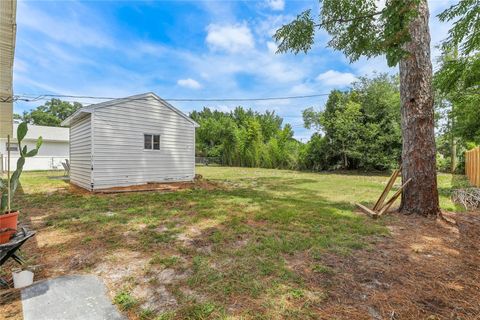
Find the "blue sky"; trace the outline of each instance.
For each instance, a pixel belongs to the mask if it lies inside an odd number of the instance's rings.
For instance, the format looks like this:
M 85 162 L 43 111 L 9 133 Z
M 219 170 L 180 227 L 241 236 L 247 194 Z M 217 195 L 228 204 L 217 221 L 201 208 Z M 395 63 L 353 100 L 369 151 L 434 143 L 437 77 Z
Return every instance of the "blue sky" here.
M 56 94 L 120 97 L 152 91 L 164 98 L 246 98 L 271 97 L 328 93 L 333 88 L 344 89 L 359 76 L 370 75 L 375 71 L 394 73 L 398 70 L 386 67 L 385 58 L 362 59 L 352 64 L 340 53 L 325 47 L 328 37 L 324 32 L 317 32 L 317 44 L 308 55 L 275 54 L 276 46 L 272 39 L 273 31 L 308 7 L 318 12 L 319 3 L 315 0 L 303 1 L 266 0 L 262 1 L 44 1 L 19 1 L 17 12 L 17 38 L 14 73 L 14 94 L 30 93 L 37 94 L 51 93 Z M 251 102 L 175 102 L 177 107 L 187 113 L 207 106 L 224 111 L 231 110 L 239 104 L 259 111 L 274 110 L 293 126 L 296 138 L 306 141 L 312 133 L 302 127 L 301 111 L 308 107 L 322 108 L 325 97 L 296 100 L 282 100 Z M 452 4 L 446 0 L 430 1 L 433 60 L 439 53 L 434 46 L 446 36 L 449 26 L 438 22 L 435 15 Z M 19 113 L 35 107 L 42 103 L 17 102 L 14 110 Z M 96 102 L 88 99 L 76 99 L 85 104 Z

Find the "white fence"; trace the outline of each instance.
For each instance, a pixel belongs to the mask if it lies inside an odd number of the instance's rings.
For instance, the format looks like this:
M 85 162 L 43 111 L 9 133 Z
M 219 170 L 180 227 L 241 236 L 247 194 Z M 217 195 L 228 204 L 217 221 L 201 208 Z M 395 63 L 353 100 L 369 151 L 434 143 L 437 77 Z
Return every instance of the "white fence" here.
M 62 162 L 65 162 L 65 157 L 38 156 L 37 156 L 31 158 L 27 158 L 24 166 L 24 170 L 28 171 L 35 170 L 63 170 Z M 1 162 L 0 167 L 0 172 L 5 172 L 7 169 L 8 160 L 6 155 L 0 155 Z M 16 169 L 16 165 L 18 158 L 12 156 L 10 160 L 10 170 L 12 171 Z

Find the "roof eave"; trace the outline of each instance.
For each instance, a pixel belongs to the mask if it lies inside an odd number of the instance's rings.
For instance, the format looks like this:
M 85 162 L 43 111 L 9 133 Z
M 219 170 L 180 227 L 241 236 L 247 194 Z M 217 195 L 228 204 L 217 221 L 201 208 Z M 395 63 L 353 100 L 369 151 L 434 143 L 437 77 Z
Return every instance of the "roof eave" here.
M 74 121 L 75 120 L 83 115 L 92 113 L 92 111 L 87 109 L 81 108 L 61 122 L 60 126 L 65 126 L 69 127 Z

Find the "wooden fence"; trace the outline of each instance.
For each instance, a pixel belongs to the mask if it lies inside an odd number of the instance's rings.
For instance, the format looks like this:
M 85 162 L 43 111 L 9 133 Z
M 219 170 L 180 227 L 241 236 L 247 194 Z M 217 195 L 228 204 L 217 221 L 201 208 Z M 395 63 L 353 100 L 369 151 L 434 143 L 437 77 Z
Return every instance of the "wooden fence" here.
M 466 152 L 465 157 L 465 168 L 466 174 L 471 184 L 475 186 L 480 187 L 480 147 L 478 147 L 473 149 Z

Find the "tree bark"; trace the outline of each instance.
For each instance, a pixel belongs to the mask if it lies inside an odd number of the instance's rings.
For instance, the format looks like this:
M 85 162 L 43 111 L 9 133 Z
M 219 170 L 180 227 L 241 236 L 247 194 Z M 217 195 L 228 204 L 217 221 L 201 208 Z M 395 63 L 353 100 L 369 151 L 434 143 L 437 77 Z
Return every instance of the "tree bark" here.
M 402 178 L 404 182 L 411 178 L 412 180 L 403 192 L 400 210 L 404 213 L 426 215 L 424 216 L 436 215 L 440 214 L 436 174 L 436 150 L 434 132 L 434 115 L 432 81 L 432 67 L 430 55 L 430 36 L 428 23 L 429 15 L 427 0 L 420 0 L 418 8 L 418 14 L 409 25 L 411 40 L 403 46 L 408 54 L 399 63 L 400 75 L 400 83 L 403 149 L 402 150 Z

